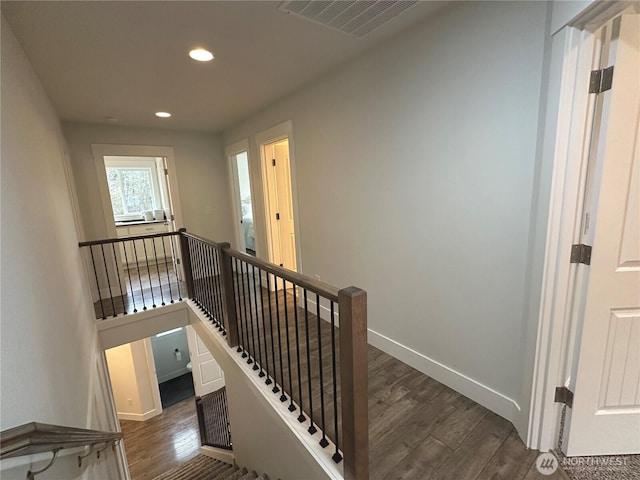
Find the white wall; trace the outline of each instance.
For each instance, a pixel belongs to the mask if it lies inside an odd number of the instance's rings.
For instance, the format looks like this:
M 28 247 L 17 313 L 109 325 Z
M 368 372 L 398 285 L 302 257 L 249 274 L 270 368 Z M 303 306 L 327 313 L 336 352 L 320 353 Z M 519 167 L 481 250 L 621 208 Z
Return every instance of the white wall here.
M 2 382 L 0 397 L 0 429 L 4 430 L 33 421 L 84 428 L 103 423 L 110 412 L 106 400 L 95 396 L 96 356 L 97 344 L 90 293 L 85 279 L 63 162 L 65 146 L 59 122 L 52 106 L 8 24 L 2 16 L 1 36 L 2 97 L 1 128 L 1 226 L 2 230 L 1 263 L 2 298 L 1 302 L 0 375 Z M 74 455 L 61 458 L 52 469 L 38 478 L 81 478 L 87 467 L 79 469 Z M 42 465 L 41 456 L 2 462 L 2 479 L 25 478 L 31 459 L 36 469 Z M 100 478 L 117 478 L 114 456 L 111 452 L 101 460 Z
M 148 357 L 151 353 L 146 350 L 151 345 L 143 339 L 110 349 L 105 351 L 114 398 L 119 418 L 126 420 L 143 421 L 161 413 L 160 405 L 156 405 L 157 385 L 149 370 Z
M 217 241 L 229 241 L 234 238 L 232 227 L 231 207 L 227 167 L 222 150 L 220 136 L 208 133 L 75 123 L 65 122 L 63 126 L 64 134 L 69 144 L 71 157 L 87 239 L 107 238 L 107 231 L 98 186 L 98 179 L 94 160 L 91 149 L 91 144 L 108 144 L 170 146 L 174 148 L 175 161 L 184 225 L 191 232 Z
M 545 238 L 532 230 L 536 222 L 533 195 L 542 180 L 536 174 L 537 152 L 548 5 L 543 2 L 470 2 L 451 8 L 225 132 L 225 145 L 250 137 L 253 178 L 260 179 L 259 154 L 253 135 L 287 120 L 292 120 L 300 222 L 299 229 L 303 272 L 340 287 L 352 284 L 368 290 L 370 341 L 513 421 L 519 416 L 518 402 L 529 394 L 522 392 L 522 374 L 531 368 L 522 351 L 530 318 L 527 303 L 531 288 L 525 280 L 540 258 L 528 258 L 531 243 Z M 265 252 L 264 211 L 260 182 L 254 182 L 259 251 Z
M 157 377 L 159 384 L 189 372 L 187 366 L 190 361 L 189 349 L 186 329 L 182 328 L 179 332 L 174 332 L 160 337 L 152 336 L 151 340 Z M 177 348 L 182 353 L 179 361 L 174 353 Z

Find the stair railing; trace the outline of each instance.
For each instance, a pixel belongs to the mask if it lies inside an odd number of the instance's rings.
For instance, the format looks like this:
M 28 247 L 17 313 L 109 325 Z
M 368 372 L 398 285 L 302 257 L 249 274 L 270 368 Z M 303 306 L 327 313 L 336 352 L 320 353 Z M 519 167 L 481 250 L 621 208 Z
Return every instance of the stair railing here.
M 78 467 L 82 466 L 83 459 L 88 457 L 94 447 L 99 445 L 104 447 L 95 451 L 98 459 L 100 455 L 110 444 L 113 450 L 117 443 L 122 440 L 122 432 L 107 432 L 31 422 L 11 429 L 0 432 L 0 459 L 50 452 L 53 454 L 51 461 L 43 468 L 37 471 L 27 471 L 27 480 L 33 480 L 35 476 L 44 472 L 53 466 L 60 450 L 81 447 L 92 447 L 87 455 L 78 455 Z
M 253 370 L 301 422 L 306 424 L 310 435 L 318 435 L 321 448 L 332 446 L 332 458 L 337 464 L 344 459 L 344 477 L 349 480 L 368 480 L 368 411 L 367 324 L 366 292 L 355 287 L 339 290 L 330 285 L 232 249 L 228 243 L 217 243 L 181 230 L 181 240 L 188 295 L 202 310 Z
M 332 459 L 338 464 L 344 459 L 344 476 L 349 480 L 368 479 L 368 451 L 367 294 L 356 286 L 339 290 L 330 285 L 232 249 L 228 243 L 217 243 L 182 230 L 148 236 L 83 242 L 79 246 L 87 248 L 99 296 L 96 308 L 98 318 L 130 313 L 171 303 L 185 296 L 193 300 L 237 351 L 297 418 L 300 423 L 306 423 L 310 435 L 318 435 L 321 448 L 332 447 Z M 143 278 L 148 280 L 149 288 L 144 288 Z M 172 267 L 175 276 L 165 275 Z M 99 295 L 106 289 L 106 299 Z M 127 265 L 124 271 L 117 265 Z
M 156 308 L 182 300 L 187 294 L 179 262 L 181 257 L 179 232 L 167 232 L 157 234 L 98 240 L 82 242 L 78 244 L 86 255 L 86 261 L 90 265 L 96 318 L 105 319 Z
M 226 389 L 227 388 L 223 387 L 202 397 L 196 397 L 196 410 L 201 441 L 201 445 L 213 447 L 228 450 L 233 450 L 232 446 Z

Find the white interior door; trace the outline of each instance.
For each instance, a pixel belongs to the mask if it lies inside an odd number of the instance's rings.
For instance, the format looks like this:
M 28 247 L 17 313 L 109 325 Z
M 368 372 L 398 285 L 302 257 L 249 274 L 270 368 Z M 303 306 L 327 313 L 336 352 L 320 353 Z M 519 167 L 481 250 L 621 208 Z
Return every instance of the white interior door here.
M 187 335 L 191 357 L 192 371 L 195 393 L 196 395 L 201 397 L 218 389 L 224 386 L 224 375 L 222 370 L 199 337 L 191 326 L 187 326 Z
M 640 14 L 625 15 L 613 22 L 610 57 L 615 65 L 612 90 L 602 94 L 610 96 L 605 102 L 596 163 L 596 182 L 600 187 L 593 189 L 592 227 L 586 226 L 584 238 L 592 241 L 593 251 L 588 272 L 588 283 L 583 311 L 582 331 L 578 341 L 577 368 L 571 382 L 574 393 L 573 408 L 567 410 L 563 448 L 567 455 L 610 455 L 640 453 L 640 133 Z
M 296 249 L 293 204 L 292 198 L 289 147 L 288 138 L 280 142 L 277 142 L 274 146 L 276 162 L 275 169 L 275 177 L 277 185 L 277 194 L 279 219 L 277 223 L 280 232 L 281 262 L 284 267 L 291 270 L 297 270 L 296 265 Z

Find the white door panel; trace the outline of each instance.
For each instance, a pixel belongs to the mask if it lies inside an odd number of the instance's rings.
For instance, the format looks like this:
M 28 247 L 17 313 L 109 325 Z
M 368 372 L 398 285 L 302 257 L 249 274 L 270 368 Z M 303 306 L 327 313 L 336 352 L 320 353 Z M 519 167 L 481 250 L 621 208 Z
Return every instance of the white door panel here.
M 564 446 L 568 455 L 609 455 L 640 453 L 640 158 L 640 15 L 624 15 L 620 21 L 619 37 L 613 37 L 611 51 L 615 61 L 613 89 L 601 95 L 608 95 L 608 118 L 603 118 L 600 141 L 604 142 L 601 157 L 597 160 L 601 166 L 600 187 L 593 230 L 593 251 L 588 272 L 588 283 L 575 379 L 573 406 L 567 418 Z
M 195 391 L 196 395 L 201 397 L 221 388 L 224 384 L 224 375 L 221 368 L 213 358 L 202 341 L 191 326 L 187 326 L 188 339 L 191 358 L 192 370 Z

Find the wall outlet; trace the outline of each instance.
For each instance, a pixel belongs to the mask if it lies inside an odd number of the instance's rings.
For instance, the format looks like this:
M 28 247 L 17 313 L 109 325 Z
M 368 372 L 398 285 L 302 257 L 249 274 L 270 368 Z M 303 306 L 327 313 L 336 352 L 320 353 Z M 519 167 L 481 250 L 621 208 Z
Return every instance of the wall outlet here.
M 132 406 L 133 403 L 131 398 L 128 398 L 127 400 L 127 404 L 130 406 Z

